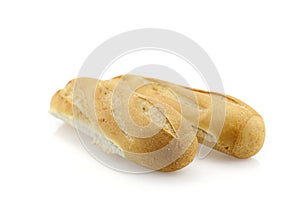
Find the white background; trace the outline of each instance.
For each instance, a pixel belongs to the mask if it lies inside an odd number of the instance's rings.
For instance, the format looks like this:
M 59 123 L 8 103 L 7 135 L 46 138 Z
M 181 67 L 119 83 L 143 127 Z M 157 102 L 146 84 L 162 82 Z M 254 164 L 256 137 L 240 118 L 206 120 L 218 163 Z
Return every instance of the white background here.
M 52 1 L 46 3 L 42 1 L 0 1 L 0 87 L 1 91 L 0 186 L 0 199 L 108 199 L 112 198 L 127 199 L 197 199 L 260 199 L 272 198 L 299 199 L 299 143 L 300 139 L 299 128 L 300 99 L 299 94 L 299 74 L 297 70 L 300 66 L 300 8 L 299 1 L 213 1 L 154 1 L 59 1 Z M 239 98 L 252 106 L 264 117 L 267 131 L 265 144 L 262 150 L 251 159 L 239 160 L 213 152 L 204 160 L 196 160 L 183 170 L 172 173 L 154 173 L 139 175 L 126 174 L 114 171 L 101 165 L 88 154 L 81 145 L 73 130 L 48 114 L 49 102 L 54 92 L 76 76 L 86 57 L 100 44 L 114 35 L 134 29 L 148 27 L 170 29 L 183 34 L 200 44 L 213 60 L 222 78 L 226 93 Z

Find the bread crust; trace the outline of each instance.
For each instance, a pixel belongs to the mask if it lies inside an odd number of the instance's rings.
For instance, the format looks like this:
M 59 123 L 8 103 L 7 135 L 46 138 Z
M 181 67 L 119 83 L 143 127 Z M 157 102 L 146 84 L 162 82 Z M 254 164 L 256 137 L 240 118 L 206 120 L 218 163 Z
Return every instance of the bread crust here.
M 74 122 L 79 121 L 84 123 L 92 129 L 103 135 L 122 151 L 122 156 L 141 165 L 155 170 L 166 171 L 174 171 L 183 168 L 192 161 L 196 153 L 198 147 L 196 133 L 191 129 L 189 125 L 182 125 L 181 113 L 166 104 L 162 107 L 165 112 L 161 112 L 157 109 L 155 114 L 160 113 L 166 119 L 165 124 L 158 132 L 149 137 L 135 137 L 123 131 L 113 115 L 112 100 L 113 93 L 121 78 L 116 78 L 109 81 L 103 81 L 87 78 L 79 78 L 71 81 L 67 84 L 65 88 L 56 92 L 52 98 L 50 112 L 56 116 L 59 114 L 64 116 Z M 150 116 L 147 112 L 158 103 L 144 95 L 134 91 L 128 104 L 128 108 L 135 123 L 142 127 L 151 122 Z M 140 87 L 139 91 L 147 90 L 147 87 Z M 185 126 L 184 130 L 179 134 L 179 129 Z M 76 127 L 76 123 L 71 124 Z M 190 123 L 185 120 L 186 124 Z
M 197 105 L 193 106 L 199 106 L 200 120 L 194 126 L 198 128 L 197 137 L 199 143 L 211 146 L 216 150 L 238 158 L 248 158 L 258 153 L 264 144 L 265 134 L 265 127 L 263 118 L 250 106 L 238 99 L 231 96 L 213 92 L 209 92 L 192 88 L 181 86 L 185 91 L 180 95 L 191 92 L 195 94 L 197 98 Z M 222 128 L 219 132 L 213 130 L 214 127 L 209 126 L 214 122 L 219 120 L 217 116 L 213 116 L 212 112 L 214 108 L 223 118 Z M 164 85 L 166 87 L 174 85 L 174 84 L 159 80 L 150 78 L 151 80 Z M 192 121 L 192 116 L 183 116 L 188 120 Z M 209 137 L 217 139 L 216 141 L 210 142 Z M 194 104 L 196 101 L 190 101 L 189 104 Z

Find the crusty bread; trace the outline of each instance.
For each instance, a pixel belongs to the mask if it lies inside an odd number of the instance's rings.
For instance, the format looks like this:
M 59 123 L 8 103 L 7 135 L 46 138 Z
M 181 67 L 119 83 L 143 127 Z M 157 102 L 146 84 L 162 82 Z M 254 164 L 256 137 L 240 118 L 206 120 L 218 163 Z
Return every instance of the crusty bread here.
M 70 81 L 65 88 L 56 92 L 51 101 L 50 113 L 75 127 L 93 138 L 95 144 L 101 147 L 105 152 L 117 154 L 140 165 L 156 170 L 165 171 L 174 171 L 182 168 L 192 162 L 197 150 L 197 141 L 227 154 L 240 158 L 247 158 L 252 156 L 260 150 L 264 142 L 265 132 L 264 122 L 260 115 L 248 105 L 235 98 L 216 93 L 198 90 L 155 79 L 131 75 L 117 76 L 110 80 L 104 81 L 88 78 L 80 78 Z
M 114 153 L 134 162 L 151 169 L 163 171 L 174 171 L 182 168 L 190 163 L 193 159 L 196 153 L 198 146 L 196 134 L 189 122 L 181 117 L 181 112 L 166 104 L 162 104 L 156 99 L 150 98 L 138 92 L 133 92 L 126 106 L 133 121 L 139 127 L 145 127 L 144 132 L 139 134 L 132 126 L 127 126 L 116 120 L 119 116 L 114 116 L 114 108 L 116 113 L 120 113 L 122 108 L 118 107 L 113 107 L 112 103 L 115 90 L 121 79 L 119 77 L 108 81 L 102 81 L 89 78 L 80 78 L 70 81 L 65 88 L 55 93 L 51 101 L 50 113 L 77 128 L 81 131 L 94 138 L 95 144 L 100 146 L 105 151 L 109 153 Z M 141 77 L 131 76 L 128 79 L 127 85 L 146 80 Z M 141 92 L 150 89 L 146 86 L 142 86 L 137 90 Z M 146 126 L 150 124 L 151 120 L 155 122 L 152 128 Z M 152 81 L 147 81 L 148 86 L 152 84 Z M 120 95 L 118 94 L 115 99 L 118 99 Z M 159 125 L 160 121 L 165 123 Z M 153 134 L 147 136 L 142 134 Z M 161 129 L 155 129 L 161 126 Z
M 195 101 L 185 98 L 185 105 L 189 105 L 192 107 L 198 107 L 200 114 L 200 120 L 193 126 L 198 128 L 197 134 L 198 142 L 210 146 L 219 151 L 238 158 L 248 158 L 254 155 L 262 148 L 265 137 L 265 128 L 263 119 L 253 108 L 241 101 L 233 97 L 226 95 L 180 86 L 182 90 L 176 90 L 176 94 L 179 96 L 186 96 L 187 93 L 195 93 L 197 100 Z M 165 87 L 174 87 L 174 84 L 159 80 L 150 78 L 146 78 L 149 80 L 154 81 Z M 193 115 L 186 115 L 184 116 L 187 120 L 192 121 Z M 212 110 L 216 111 L 214 117 L 213 115 Z M 159 92 L 166 97 L 163 92 Z M 178 110 L 178 106 L 173 108 Z M 219 127 L 222 129 L 215 128 L 215 126 Z M 196 101 L 197 105 L 193 105 Z

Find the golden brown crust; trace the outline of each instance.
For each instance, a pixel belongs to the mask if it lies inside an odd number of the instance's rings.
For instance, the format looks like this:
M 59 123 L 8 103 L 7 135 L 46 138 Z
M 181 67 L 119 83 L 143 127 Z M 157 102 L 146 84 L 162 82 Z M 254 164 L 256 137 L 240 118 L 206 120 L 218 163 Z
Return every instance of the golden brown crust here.
M 225 107 L 226 105 L 225 114 L 225 118 L 223 128 L 219 136 L 219 138 L 214 148 L 215 149 L 238 158 L 248 158 L 256 154 L 261 148 L 264 142 L 265 135 L 265 131 L 263 119 L 260 116 L 256 111 L 246 104 L 232 97 L 225 96 Z M 209 119 L 207 118 L 204 120 L 200 120 L 199 127 L 205 127 L 202 129 L 206 130 Z M 198 133 L 197 137 L 200 143 L 202 143 L 204 139 L 203 134 Z M 208 103 L 208 110 L 212 106 Z M 209 95 L 221 95 L 213 93 Z
M 198 126 L 197 138 L 199 143 L 204 143 L 210 145 L 214 145 L 213 148 L 217 150 L 238 158 L 248 158 L 256 154 L 263 146 L 265 135 L 265 128 L 263 119 L 255 110 L 245 103 L 233 97 L 213 92 L 209 92 L 201 90 L 180 86 L 188 91 L 193 92 L 197 97 L 197 102 L 200 109 L 200 118 Z M 214 133 L 213 131 L 209 131 L 211 121 L 216 119 L 212 119 L 212 105 L 217 106 L 215 109 L 220 110 L 224 109 L 224 123 L 220 134 Z M 207 141 L 208 134 L 218 138 L 216 145 L 212 142 Z M 171 84 L 160 80 L 150 79 L 157 82 L 168 85 Z M 192 118 L 194 116 L 184 116 L 188 119 Z M 179 107 L 175 106 L 173 107 L 176 109 Z
M 179 157 L 176 161 L 165 167 L 159 170 L 159 171 L 166 172 L 170 172 L 178 170 L 188 165 L 194 158 L 197 152 L 198 144 L 198 142 L 196 138 L 195 138 L 192 144 L 186 151 L 186 152 Z
M 232 155 L 239 158 L 246 158 L 250 157 L 254 155 L 260 150 L 263 145 L 265 136 L 265 129 L 264 125 L 263 120 L 260 115 L 253 115 L 246 123 L 242 129 L 241 128 L 240 133 L 237 138 L 234 147 L 232 151 Z
M 182 168 L 192 161 L 197 150 L 196 135 L 188 132 L 177 136 L 177 131 L 180 126 L 181 120 L 180 113 L 168 105 L 164 107 L 165 112 L 163 114 L 166 119 L 166 125 L 158 132 L 151 137 L 141 138 L 129 135 L 123 131 L 113 115 L 112 104 L 111 106 L 113 92 L 119 80 L 118 77 L 109 81 L 99 81 L 94 79 L 84 78 L 79 78 L 68 83 L 64 89 L 58 91 L 53 97 L 51 103 L 51 112 L 61 114 L 70 119 L 75 121 L 79 119 L 87 124 L 94 129 L 102 133 L 111 141 L 123 151 L 125 157 L 143 166 L 157 170 L 168 171 L 174 171 Z M 129 102 L 129 112 L 137 124 L 141 126 L 145 126 L 150 122 L 150 118 L 147 112 L 156 102 L 146 96 L 142 96 L 138 93 L 134 93 Z M 140 90 L 146 89 L 142 87 Z

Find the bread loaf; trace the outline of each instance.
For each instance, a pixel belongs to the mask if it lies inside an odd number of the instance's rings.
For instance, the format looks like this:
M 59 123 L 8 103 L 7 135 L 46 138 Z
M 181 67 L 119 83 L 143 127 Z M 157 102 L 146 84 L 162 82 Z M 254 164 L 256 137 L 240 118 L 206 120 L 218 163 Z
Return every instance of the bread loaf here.
M 114 153 L 145 167 L 162 171 L 174 171 L 182 168 L 190 163 L 194 159 L 198 146 L 197 141 L 227 154 L 240 158 L 247 158 L 257 153 L 263 145 L 265 133 L 264 122 L 260 115 L 248 105 L 235 98 L 216 93 L 208 92 L 194 89 L 155 79 L 132 75 L 117 76 L 110 80 L 104 81 L 88 78 L 78 78 L 69 82 L 64 89 L 57 91 L 51 100 L 50 113 L 83 132 L 93 138 L 95 144 L 108 153 Z
M 182 168 L 187 165 L 194 159 L 198 146 L 196 134 L 189 122 L 185 119 L 181 119 L 181 112 L 166 104 L 161 104 L 158 99 L 154 99 L 142 94 L 144 90 L 149 90 L 148 86 L 152 84 L 152 81 L 147 81 L 144 78 L 135 76 L 129 76 L 125 78 L 126 84 L 120 84 L 121 78 L 118 77 L 108 81 L 104 81 L 88 78 L 80 78 L 70 81 L 65 88 L 56 92 L 51 100 L 50 113 L 93 138 L 95 144 L 108 153 L 114 153 L 143 166 L 151 169 L 163 171 L 174 171 Z M 113 99 L 119 101 L 122 94 L 118 94 L 113 98 L 117 85 L 124 86 L 128 89 L 131 84 L 142 82 L 146 81 L 146 85 L 141 87 L 136 91 L 133 91 L 127 103 L 120 106 L 113 106 Z M 129 117 L 132 118 L 133 124 L 129 122 L 125 123 L 128 116 L 122 119 L 128 109 Z M 117 116 L 113 113 L 120 113 L 123 115 Z M 120 93 L 125 92 L 122 87 Z M 121 122 L 116 119 L 121 118 Z
M 197 100 L 191 100 L 186 97 L 184 105 L 189 105 L 192 107 L 198 107 L 200 114 L 200 119 L 197 124 L 192 125 L 197 128 L 197 134 L 198 142 L 208 145 L 211 143 L 212 147 L 217 150 L 232 156 L 239 158 L 248 158 L 254 155 L 262 148 L 265 137 L 265 127 L 263 119 L 255 110 L 245 103 L 233 97 L 213 92 L 209 92 L 201 90 L 181 86 L 177 86 L 182 88 L 182 90 L 176 90 L 177 95 L 186 96 L 187 93 L 194 93 Z M 147 78 L 148 79 L 156 82 L 167 87 L 171 87 L 175 84 L 155 79 Z M 211 124 L 220 125 L 221 130 L 214 131 L 214 125 L 210 126 Z M 186 115 L 184 116 L 187 120 L 192 121 L 193 115 Z M 217 116 L 213 116 L 212 110 L 216 111 L 215 115 L 220 115 L 221 117 Z M 159 93 L 163 95 L 163 91 Z M 222 121 L 221 125 L 218 121 Z M 196 103 L 198 105 L 192 105 Z

